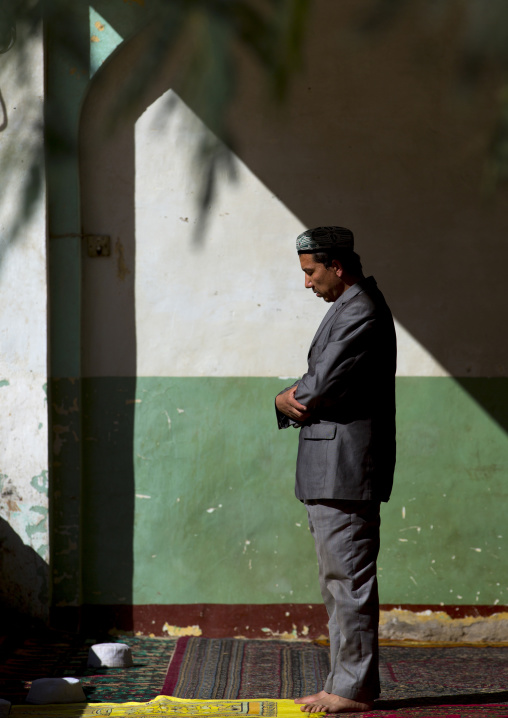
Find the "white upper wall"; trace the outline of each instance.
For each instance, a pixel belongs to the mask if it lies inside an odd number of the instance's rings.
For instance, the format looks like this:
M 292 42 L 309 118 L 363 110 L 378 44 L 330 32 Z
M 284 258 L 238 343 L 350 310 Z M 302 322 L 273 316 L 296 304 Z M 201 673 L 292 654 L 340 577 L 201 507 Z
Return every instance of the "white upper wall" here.
M 0 90 L 2 94 L 4 110 L 0 108 L 0 169 L 2 180 L 0 204 L 0 299 L 3 310 L 0 315 L 0 376 L 14 372 L 33 372 L 46 376 L 47 362 L 46 312 L 47 306 L 45 200 L 43 192 L 39 194 L 32 208 L 31 216 L 24 211 L 26 187 L 30 181 L 31 162 L 35 159 L 42 176 L 43 68 L 42 43 L 34 39 L 29 44 L 22 59 L 16 45 L 2 57 Z M 22 216 L 23 220 L 14 235 L 10 232 Z
M 42 177 L 43 71 L 42 38 L 36 37 L 27 42 L 23 57 L 19 40 L 2 58 L 0 89 L 2 96 L 0 115 L 0 167 L 2 187 L 0 201 L 0 354 L 0 397 L 2 408 L 0 415 L 0 515 L 24 544 L 34 550 L 44 560 L 48 560 L 47 483 L 48 457 L 48 427 L 46 394 L 47 372 L 47 308 L 46 223 L 44 190 L 38 195 L 30 215 L 23 210 L 32 159 L 36 157 Z M 29 552 L 16 557 L 19 570 L 23 561 L 27 561 L 26 571 L 30 572 L 33 562 Z M 23 221 L 15 232 L 11 231 L 22 213 Z
M 135 272 L 137 373 L 143 376 L 299 376 L 305 371 L 308 346 L 328 306 L 306 291 L 295 248 L 295 237 L 306 228 L 238 158 L 233 157 L 236 173 L 234 181 L 223 176 L 200 243 L 195 241 L 195 232 L 199 231 L 197 198 L 202 177 L 193 169 L 197 143 L 205 129 L 198 117 L 170 90 L 150 106 L 137 122 L 135 134 L 136 198 L 136 263 Z M 445 375 L 445 370 L 399 324 L 399 375 Z M 164 112 L 169 94 L 173 95 L 173 109 L 169 118 Z

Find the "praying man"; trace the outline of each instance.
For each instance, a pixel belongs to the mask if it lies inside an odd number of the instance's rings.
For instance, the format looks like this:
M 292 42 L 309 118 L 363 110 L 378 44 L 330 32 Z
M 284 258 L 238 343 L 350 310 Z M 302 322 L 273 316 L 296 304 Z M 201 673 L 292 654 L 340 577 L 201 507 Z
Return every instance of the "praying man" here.
M 318 559 L 320 589 L 329 616 L 330 657 L 331 669 L 322 691 L 295 700 L 304 712 L 340 713 L 370 710 L 379 694 L 378 641 L 379 606 L 376 563 L 379 549 L 380 503 L 388 501 L 391 492 L 395 462 L 395 394 L 396 338 L 391 312 L 373 277 L 364 277 L 359 255 L 354 252 L 354 234 L 343 226 L 309 229 L 298 236 L 296 246 L 307 289 L 330 305 L 312 341 L 308 355 L 308 367 L 301 379 L 277 395 L 275 402 L 279 429 L 294 426 L 300 430 L 296 474 L 296 497 L 305 504 Z

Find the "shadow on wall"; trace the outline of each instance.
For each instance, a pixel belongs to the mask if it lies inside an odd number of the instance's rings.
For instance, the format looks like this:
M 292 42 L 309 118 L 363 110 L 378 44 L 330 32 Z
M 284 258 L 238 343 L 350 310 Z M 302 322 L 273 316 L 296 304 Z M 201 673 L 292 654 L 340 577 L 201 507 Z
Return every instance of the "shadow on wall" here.
M 4 519 L 0 517 L 0 620 L 8 629 L 13 627 L 9 625 L 13 616 L 26 616 L 32 619 L 47 619 L 48 613 L 48 589 L 49 567 L 45 561 L 30 547 L 25 545 L 19 536 Z
M 319 2 L 314 5 L 313 26 L 308 33 L 305 73 L 295 83 L 289 107 L 276 120 L 259 111 L 258 74 L 248 57 L 239 60 L 246 79 L 232 113 L 241 159 L 307 227 L 340 223 L 353 229 L 366 274 L 374 274 L 397 320 L 437 361 L 504 429 L 508 431 L 508 405 L 495 397 L 506 392 L 508 336 L 501 328 L 508 324 L 508 306 L 505 276 L 508 223 L 506 185 L 490 196 L 483 190 L 486 156 L 499 111 L 494 68 L 488 68 L 470 95 L 459 90 L 457 76 L 463 28 L 459 17 L 443 23 L 438 33 L 423 22 L 418 3 L 411 4 L 380 34 L 359 35 L 355 30 L 364 3 L 349 2 L 330 4 Z
M 485 144 L 495 120 L 495 105 L 488 80 L 478 91 L 480 101 L 472 107 L 452 101 L 454 89 L 446 77 L 459 43 L 457 28 L 451 25 L 429 46 L 428 30 L 409 12 L 383 35 L 364 43 L 350 31 L 356 3 L 316 3 L 304 74 L 295 84 L 292 98 L 281 119 L 260 110 L 260 76 L 248 57 L 238 58 L 246 80 L 232 113 L 241 159 L 305 226 L 340 223 L 353 228 L 367 274 L 374 273 L 397 319 L 453 377 L 466 377 L 460 382 L 506 430 L 506 410 L 496 397 L 499 383 L 484 378 L 507 375 L 498 357 L 508 356 L 506 332 L 499 331 L 508 322 L 504 272 L 507 249 L 501 241 L 508 229 L 504 190 L 487 200 L 480 190 Z M 130 117 L 108 137 L 102 132 L 110 103 L 137 61 L 148 49 L 142 33 L 120 47 L 95 75 L 83 108 L 80 140 L 82 232 L 111 236 L 112 257 L 83 258 L 83 373 L 85 379 L 85 495 L 83 500 L 85 565 L 84 603 L 132 603 L 134 491 L 133 436 L 136 398 L 135 261 L 135 123 L 142 111 L 170 87 L 176 66 L 164 67 Z M 112 566 L 109 576 L 93 574 L 98 555 L 102 565 Z
M 462 23 L 444 21 L 438 31 L 422 22 L 418 2 L 395 18 L 384 32 L 363 35 L 356 32 L 362 8 L 367 11 L 369 3 L 345 2 L 332 5 L 320 1 L 315 5 L 307 37 L 305 73 L 295 80 L 291 99 L 278 117 L 269 112 L 262 97 L 263 79 L 250 57 L 238 57 L 238 66 L 244 80 L 230 115 L 241 161 L 308 227 L 337 223 L 352 227 L 367 274 L 374 273 L 399 323 L 454 377 L 479 378 L 507 376 L 508 336 L 499 329 L 508 322 L 504 269 L 508 251 L 504 238 L 507 232 L 506 187 L 490 197 L 481 192 L 488 143 L 497 119 L 498 108 L 492 72 L 478 83 L 474 100 L 466 102 L 459 93 L 454 69 L 460 55 Z M 91 159 L 81 174 L 96 193 L 92 203 L 110 216 L 112 225 L 129 247 L 114 242 L 118 276 L 132 287 L 132 299 L 121 308 L 121 323 L 127 332 L 110 337 L 107 354 L 115 356 L 127 350 L 130 361 L 134 361 L 134 123 L 144 109 L 170 87 L 179 70 L 177 56 L 164 67 L 117 136 L 103 141 L 98 152 L 97 134 L 81 157 Z M 149 49 L 141 34 L 121 46 L 95 79 L 83 117 L 96 113 L 103 119 L 109 96 L 115 96 L 130 71 Z M 490 412 L 489 394 L 494 390 L 472 380 L 462 384 Z M 99 231 L 98 222 L 88 222 L 90 193 L 84 193 L 84 231 Z M 494 417 L 506 428 L 507 415 L 495 410 Z M 117 293 L 111 290 L 109 300 L 120 306 Z M 126 278 L 122 259 L 126 256 L 129 274 Z
M 136 378 L 122 377 L 114 381 L 109 377 L 83 379 L 83 431 L 87 448 L 83 456 L 84 485 L 81 507 L 83 532 L 82 599 L 84 604 L 95 604 L 132 606 L 133 566 L 133 542 L 135 489 L 133 457 Z M 123 628 L 131 630 L 131 619 L 125 614 Z
M 508 381 L 501 379 L 477 379 L 457 377 L 456 380 L 464 390 L 470 394 L 482 407 L 499 425 L 508 434 Z
M 506 186 L 490 197 L 481 192 L 486 153 L 498 112 L 493 76 L 486 75 L 477 87 L 474 103 L 459 95 L 453 68 L 458 61 L 461 38 L 461 22 L 445 24 L 433 39 L 414 2 L 383 34 L 362 36 L 354 33 L 359 3 L 350 2 L 330 4 L 316 3 L 306 51 L 307 67 L 303 77 L 295 83 L 291 103 L 277 123 L 256 110 L 256 71 L 247 57 L 241 63 L 247 78 L 233 113 L 241 160 L 308 226 L 342 224 L 352 228 L 367 273 L 374 273 L 396 318 L 453 377 L 503 377 L 507 376 L 508 336 L 501 328 L 508 323 L 505 274 L 508 224 Z M 474 381 L 463 385 L 475 395 Z
M 1 268 L 11 247 L 26 240 L 30 230 L 30 223 L 38 214 L 44 193 L 44 165 L 42 109 L 42 45 L 39 36 L 31 35 L 24 26 L 17 29 L 14 19 L 7 19 L 13 10 L 3 10 L 7 3 L 0 5 L 0 53 L 2 65 L 2 77 L 0 91 L 0 174 L 3 179 L 0 207 L 1 212 L 0 263 Z M 22 113 L 23 121 L 18 124 L 16 119 Z M 28 69 L 30 61 L 33 65 Z
M 80 125 L 80 174 L 82 230 L 84 234 L 105 234 L 111 238 L 111 257 L 90 257 L 83 249 L 82 322 L 83 429 L 86 450 L 83 455 L 84 487 L 82 498 L 83 550 L 83 604 L 132 605 L 134 508 L 135 496 L 134 460 L 134 424 L 137 399 L 136 390 L 135 262 L 135 158 L 134 129 L 137 118 L 166 88 L 151 88 L 141 103 L 109 133 L 103 130 L 108 127 L 112 105 L 120 91 L 129 75 L 131 65 L 146 49 L 145 37 L 141 34 L 123 45 L 94 76 L 83 106 Z

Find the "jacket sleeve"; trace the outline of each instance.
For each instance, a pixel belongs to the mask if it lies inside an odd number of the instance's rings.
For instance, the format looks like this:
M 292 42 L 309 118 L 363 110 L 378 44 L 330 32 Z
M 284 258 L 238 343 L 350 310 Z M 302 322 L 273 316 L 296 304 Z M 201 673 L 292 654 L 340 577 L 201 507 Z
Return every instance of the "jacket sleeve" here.
M 298 427 L 301 425 L 299 424 L 278 410 L 278 409 L 275 403 L 275 408 L 278 426 L 279 429 L 289 428 L 289 426 Z M 291 386 L 287 387 L 280 392 L 275 396 L 278 396 L 283 393 L 296 386 L 300 382 L 297 379 Z
M 308 372 L 300 379 L 295 397 L 313 413 L 336 405 L 352 380 L 359 377 L 371 355 L 376 321 L 375 310 L 370 302 L 353 300 L 338 311 L 331 328 L 326 344 L 320 346 L 319 339 L 313 350 L 316 354 L 316 359 L 311 355 Z

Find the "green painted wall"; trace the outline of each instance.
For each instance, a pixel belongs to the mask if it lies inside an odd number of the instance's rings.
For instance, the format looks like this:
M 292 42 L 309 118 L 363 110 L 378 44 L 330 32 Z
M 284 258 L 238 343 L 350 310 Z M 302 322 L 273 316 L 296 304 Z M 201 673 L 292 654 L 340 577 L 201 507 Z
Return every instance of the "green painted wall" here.
M 508 442 L 505 431 L 490 414 L 500 403 L 508 407 L 508 379 L 464 379 L 470 393 L 459 382 L 450 378 L 399 378 L 397 382 L 398 428 L 398 461 L 394 494 L 383 515 L 382 552 L 379 563 L 382 601 L 388 603 L 405 602 L 410 603 L 481 604 L 508 603 L 508 569 L 506 502 L 508 498 L 507 470 Z
M 316 562 L 303 506 L 294 498 L 293 485 L 297 430 L 277 431 L 273 409 L 273 396 L 289 382 L 265 378 L 97 378 L 84 380 L 85 487 L 83 511 L 84 560 L 84 602 L 149 604 L 180 603 L 256 603 L 319 602 Z M 503 429 L 457 381 L 446 378 L 399 378 L 397 384 L 398 418 L 398 462 L 393 499 L 382 510 L 382 550 L 379 563 L 382 603 L 506 604 L 508 596 L 505 506 L 508 492 L 506 481 L 507 438 Z M 507 379 L 473 379 L 475 396 L 498 402 L 508 398 Z

